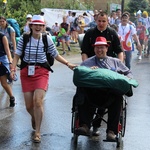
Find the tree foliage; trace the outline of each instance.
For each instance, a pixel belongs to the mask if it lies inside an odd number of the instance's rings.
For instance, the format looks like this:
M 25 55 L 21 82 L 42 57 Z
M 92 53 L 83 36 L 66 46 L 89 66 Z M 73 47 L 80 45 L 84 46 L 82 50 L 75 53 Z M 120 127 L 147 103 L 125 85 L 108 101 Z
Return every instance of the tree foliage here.
M 24 24 L 25 26 L 26 19 L 26 15 L 29 14 L 33 14 L 31 15 L 38 14 L 39 14 L 41 10 L 41 8 L 50 8 L 67 9 L 83 9 L 85 8 L 81 7 L 81 3 L 79 3 L 79 0 L 48 0 L 47 2 L 44 0 L 43 1 L 39 0 L 7 0 L 7 4 L 4 4 L 1 0 L 0 3 L 1 8 L 0 10 L 0 14 L 5 17 L 8 18 L 15 18 L 18 22 L 22 31 Z M 87 9 L 93 9 L 93 2 L 91 0 L 87 0 L 86 2 L 82 4 Z
M 21 28 L 22 31 L 24 24 L 25 26 L 26 19 L 26 15 L 29 14 L 39 14 L 40 12 L 41 7 L 40 4 L 39 6 L 40 2 L 39 0 L 30 1 L 28 0 L 24 1 L 26 0 L 8 0 L 6 5 L 5 6 L 2 2 L 2 8 L 0 14 L 1 12 L 1 15 L 6 17 L 7 18 L 15 18 L 18 22 Z
M 130 0 L 128 4 L 128 8 L 130 13 L 133 13 L 139 11 L 137 10 L 145 11 L 143 10 L 148 10 L 148 8 L 149 6 L 147 1 L 145 0 Z

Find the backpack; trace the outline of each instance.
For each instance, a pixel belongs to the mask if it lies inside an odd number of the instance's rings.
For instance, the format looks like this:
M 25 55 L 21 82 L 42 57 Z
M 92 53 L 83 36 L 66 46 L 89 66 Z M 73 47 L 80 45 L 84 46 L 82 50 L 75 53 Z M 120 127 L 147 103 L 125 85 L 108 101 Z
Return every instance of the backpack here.
M 7 20 L 8 24 L 12 27 L 13 27 L 13 30 L 14 28 L 16 35 L 15 33 L 16 37 L 20 37 L 20 27 L 18 23 L 15 19 L 10 18 L 8 19 Z M 10 27 L 8 25 L 8 32 L 10 36 Z
M 47 52 L 48 46 L 47 38 L 47 34 L 46 33 L 42 33 L 42 38 L 44 46 L 44 52 L 46 52 L 47 64 L 48 62 L 49 67 L 51 67 L 54 63 L 54 58 L 50 55 L 51 54 Z M 29 42 L 30 34 L 23 34 L 23 52 L 21 58 L 22 62 L 23 61 L 24 53 L 27 43 Z M 50 68 L 49 68 L 52 73 L 54 71 Z

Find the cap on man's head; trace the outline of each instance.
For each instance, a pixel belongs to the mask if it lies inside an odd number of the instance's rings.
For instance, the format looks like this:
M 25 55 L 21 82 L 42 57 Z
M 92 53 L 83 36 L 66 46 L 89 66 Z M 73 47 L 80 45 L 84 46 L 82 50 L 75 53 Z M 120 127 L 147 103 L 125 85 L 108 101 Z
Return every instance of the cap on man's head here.
M 45 25 L 44 18 L 43 16 L 39 15 L 34 15 L 32 18 L 32 22 L 31 20 L 30 24 L 36 24 Z
M 27 14 L 26 18 L 32 18 L 32 15 L 31 14 Z
M 94 46 L 104 46 L 102 45 L 106 46 L 110 46 L 107 44 L 107 41 L 105 37 L 97 37 L 95 42 Z

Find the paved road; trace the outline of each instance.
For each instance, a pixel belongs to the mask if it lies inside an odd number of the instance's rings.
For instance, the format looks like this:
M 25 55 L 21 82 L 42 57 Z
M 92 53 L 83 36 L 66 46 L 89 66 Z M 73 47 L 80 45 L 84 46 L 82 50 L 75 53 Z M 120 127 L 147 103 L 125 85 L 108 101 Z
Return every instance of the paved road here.
M 15 95 L 17 103 L 15 108 L 8 108 L 8 102 L 6 93 L 5 93 L 0 86 L 0 150 L 41 150 L 94 150 L 116 150 L 116 143 L 104 143 L 103 140 L 105 137 L 105 125 L 101 130 L 101 135 L 97 139 L 93 138 L 88 138 L 83 136 L 79 136 L 78 145 L 79 146 L 75 147 L 72 141 L 71 126 L 71 112 L 72 98 L 75 92 L 75 87 L 72 82 L 72 78 L 73 72 L 61 64 L 56 62 L 54 66 L 53 65 L 54 73 L 50 75 L 49 88 L 45 97 L 44 104 L 44 116 L 41 130 L 42 136 L 42 140 L 41 144 L 34 144 L 31 139 L 33 132 L 31 127 L 30 118 L 28 114 L 25 109 L 24 102 L 19 80 L 12 85 Z M 137 60 L 136 52 L 133 53 L 132 70 L 135 77 L 139 83 L 139 87 L 134 90 L 134 96 L 128 99 L 127 114 L 127 121 L 126 134 L 123 140 L 123 145 L 119 150 L 149 150 L 150 144 L 149 140 L 150 138 L 150 129 L 149 131 L 150 123 L 150 102 L 149 97 L 150 93 L 149 90 L 150 68 L 150 58 L 144 58 L 140 61 Z M 68 56 L 64 56 L 71 62 L 79 64 L 80 60 L 80 56 L 79 54 L 72 57 Z

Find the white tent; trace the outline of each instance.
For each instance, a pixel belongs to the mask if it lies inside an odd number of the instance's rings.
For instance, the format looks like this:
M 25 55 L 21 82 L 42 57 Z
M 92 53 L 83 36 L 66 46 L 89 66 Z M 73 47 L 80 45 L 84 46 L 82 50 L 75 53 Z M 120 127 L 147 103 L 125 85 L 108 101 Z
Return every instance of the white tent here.
M 61 9 L 54 9 L 48 8 L 44 8 L 40 10 L 43 12 L 44 12 L 44 18 L 47 24 L 47 26 L 51 27 L 50 28 L 56 23 L 54 22 L 58 22 L 58 24 L 62 23 L 62 19 L 64 15 L 68 15 L 68 11 L 76 12 L 76 16 L 81 15 L 85 12 L 88 12 L 85 10 L 75 10 Z M 89 12 L 93 14 L 93 11 L 89 11 Z

